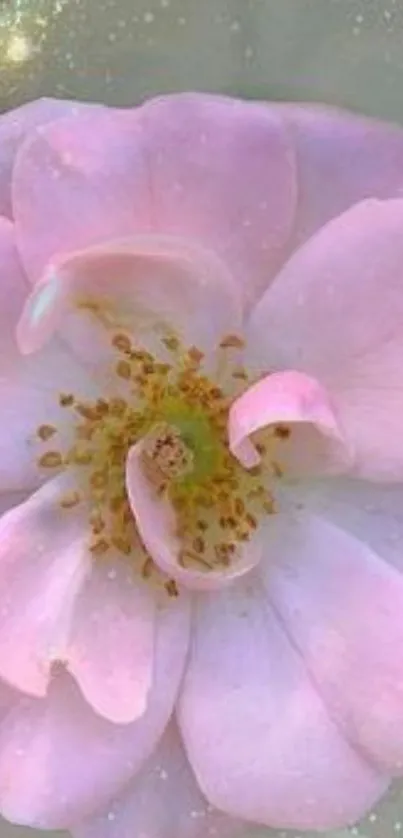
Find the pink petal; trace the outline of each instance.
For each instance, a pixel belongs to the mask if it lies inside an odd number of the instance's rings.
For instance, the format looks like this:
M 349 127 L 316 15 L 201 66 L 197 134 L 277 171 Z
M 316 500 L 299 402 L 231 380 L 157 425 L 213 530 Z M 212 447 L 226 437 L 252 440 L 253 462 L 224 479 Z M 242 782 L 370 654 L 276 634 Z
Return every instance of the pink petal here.
M 21 693 L 17 691 L 1 680 L 0 681 L 0 726 L 5 721 L 7 715 L 21 698 Z
M 133 721 L 145 712 L 152 681 L 157 597 L 150 584 L 141 581 L 132 571 L 127 561 L 121 561 L 117 556 L 111 559 L 102 557 L 102 561 L 94 562 L 90 575 L 84 584 L 76 602 L 71 622 L 71 631 L 65 655 L 69 670 L 76 678 L 85 697 L 97 712 L 114 722 L 125 723 Z
M 155 652 L 154 681 L 146 713 L 138 720 L 126 725 L 114 724 L 95 714 L 82 697 L 72 678 L 61 672 L 52 681 L 48 698 L 41 700 L 26 698 L 12 712 L 0 732 L 0 810 L 8 820 L 41 828 L 69 828 L 109 802 L 138 772 L 156 747 L 171 714 L 182 674 L 188 645 L 189 618 L 188 603 L 185 596 L 161 609 Z
M 272 437 L 267 456 L 273 458 L 286 473 L 316 472 L 335 473 L 346 470 L 351 461 L 351 454 L 348 450 L 328 395 L 317 381 L 299 372 L 288 371 L 269 375 L 250 387 L 232 404 L 229 415 L 229 442 L 232 452 L 246 468 L 255 466 L 261 458 L 250 437 L 258 430 L 284 424 L 290 432 L 290 438 L 280 441 Z
M 139 534 L 148 552 L 157 566 L 166 574 L 174 579 L 186 588 L 205 591 L 217 589 L 229 584 L 236 578 L 249 572 L 261 559 L 261 543 L 253 539 L 234 554 L 231 564 L 228 568 L 205 572 L 183 567 L 180 561 L 181 545 L 180 539 L 176 535 L 176 522 L 175 511 L 165 496 L 158 496 L 153 486 L 147 479 L 142 468 L 141 459 L 144 442 L 139 442 L 131 448 L 127 459 L 126 478 L 127 491 Z
M 59 405 L 59 393 L 64 392 L 87 396 L 95 393 L 96 387 L 73 358 L 58 342 L 52 341 L 45 351 L 29 359 L 22 359 L 17 346 L 15 331 L 27 294 L 27 282 L 20 265 L 15 243 L 13 225 L 5 219 L 0 218 L 0 457 L 0 492 L 35 489 L 43 479 L 43 472 L 38 469 L 36 461 L 43 452 L 43 446 L 35 434 L 39 426 L 45 424 L 53 425 L 60 432 L 54 439 L 57 448 L 66 440 L 65 415 Z
M 150 838 L 206 838 L 211 835 L 220 838 L 233 838 L 243 825 L 213 809 L 202 796 L 191 771 L 175 725 L 171 723 L 157 748 L 141 772 L 122 795 L 110 803 L 104 812 L 73 829 L 73 838 L 131 838 L 143 836 Z
M 362 542 L 325 520 L 306 516 L 293 519 L 289 516 L 277 516 L 266 533 L 267 562 L 262 564 L 268 592 L 292 640 L 304 659 L 333 716 L 351 740 L 384 771 L 400 774 L 403 769 L 403 575 L 385 563 Z
M 12 218 L 13 213 L 11 192 L 13 167 L 18 150 L 27 136 L 36 132 L 42 126 L 63 117 L 71 116 L 90 106 L 78 103 L 61 100 L 43 98 L 26 104 L 14 110 L 4 113 L 0 117 L 0 213 Z
M 257 307 L 249 325 L 251 359 L 274 369 L 294 368 L 316 377 L 331 394 L 341 425 L 356 454 L 354 473 L 358 476 L 379 480 L 400 480 L 403 474 L 403 448 L 400 443 L 403 402 L 403 286 L 401 280 L 401 267 L 403 263 L 403 201 L 369 201 L 353 208 L 329 224 L 296 253 Z
M 314 105 L 281 105 L 278 110 L 285 120 L 295 144 L 298 174 L 298 210 L 292 248 L 308 238 L 329 220 L 365 198 L 376 197 L 384 199 L 403 196 L 403 132 L 401 128 L 340 110 Z
M 260 580 L 236 583 L 227 591 L 204 596 L 199 602 L 194 640 L 179 707 L 179 720 L 186 749 L 200 786 L 212 804 L 234 816 L 279 828 L 318 829 L 336 828 L 353 822 L 369 808 L 385 789 L 387 781 L 349 746 L 330 717 L 301 660 L 263 594 Z
M 296 199 L 294 156 L 281 120 L 275 111 L 265 105 L 209 95 L 182 94 L 157 99 L 148 103 L 140 112 L 153 181 L 153 193 L 156 198 L 157 221 L 161 229 L 172 234 L 185 236 L 215 250 L 228 265 L 249 300 L 266 287 L 277 268 L 293 222 Z
M 0 215 L 0 293 L 1 297 L 0 322 L 1 360 L 6 355 L 16 353 L 16 345 L 14 331 L 21 310 L 24 304 L 29 288 L 28 282 L 20 263 L 15 241 L 14 226 L 9 220 Z
M 46 695 L 52 663 L 63 655 L 72 606 L 88 567 L 88 559 L 83 521 L 73 512 L 60 509 L 59 501 L 68 487 L 64 478 L 59 478 L 47 484 L 24 503 L 3 515 L 0 522 L 0 675 L 15 687 L 34 695 Z
M 295 178 L 293 154 L 281 118 L 267 106 L 205 95 L 186 94 L 162 98 L 131 111 L 101 110 L 50 125 L 29 143 L 20 154 L 15 172 L 14 204 L 24 262 L 33 281 L 41 275 L 47 262 L 54 256 L 114 238 L 150 232 L 180 236 L 217 253 L 228 265 L 250 300 L 258 289 L 265 288 L 278 264 L 292 225 L 295 206 Z
M 111 243 L 71 255 L 52 264 L 41 283 L 37 284 L 27 302 L 18 327 L 19 346 L 24 353 L 36 352 L 59 328 L 77 355 L 98 365 L 111 359 L 111 337 L 115 331 L 129 331 L 135 343 L 157 346 L 157 353 L 166 352 L 161 340 L 164 335 L 163 326 L 176 333 L 186 347 L 197 346 L 200 350 L 214 355 L 223 336 L 241 330 L 241 304 L 237 290 L 226 268 L 215 255 L 182 240 L 166 237 L 145 236 Z M 109 314 L 113 314 L 115 329 L 107 328 L 90 312 L 77 308 L 77 300 L 86 298 L 100 301 Z
M 0 516 L 13 507 L 17 506 L 25 500 L 26 500 L 27 494 L 26 492 L 5 492 L 0 494 Z
M 94 562 L 88 550 L 88 524 L 85 511 L 79 514 L 77 510 L 61 510 L 59 500 L 70 488 L 64 476 L 47 484 L 22 505 L 2 516 L 0 524 L 0 675 L 22 691 L 39 696 L 46 694 L 54 662 L 62 660 L 76 679 L 85 697 L 97 712 L 114 722 L 124 723 L 133 721 L 145 712 L 152 682 L 156 619 L 158 619 L 157 596 L 150 584 L 140 580 L 127 564 L 114 557 Z
M 350 480 L 346 478 L 334 479 L 327 480 L 293 483 L 292 488 L 292 498 L 298 509 L 304 508 L 310 513 L 326 518 L 342 529 L 347 531 L 366 544 L 383 559 L 396 566 L 399 570 L 403 570 L 403 484 L 372 484 L 366 481 Z
M 2 492 L 22 487 L 25 481 L 26 463 L 26 454 L 21 444 L 21 437 L 16 433 L 10 438 L 10 428 L 13 427 L 7 410 L 8 400 L 5 391 L 10 368 L 14 364 L 17 351 L 14 333 L 15 326 L 25 299 L 27 287 L 15 246 L 13 225 L 4 218 L 0 217 L 0 397 L 2 405 L 0 416 L 0 487 Z
M 44 127 L 41 132 L 26 142 L 17 159 L 14 171 L 13 203 L 21 250 L 30 278 L 34 281 L 41 276 L 48 261 L 59 254 L 69 252 L 114 238 L 149 231 L 151 227 L 151 204 L 147 166 L 144 160 L 143 136 L 136 111 L 121 111 L 107 108 L 87 111 Z M 45 221 L 51 217 L 52 225 Z

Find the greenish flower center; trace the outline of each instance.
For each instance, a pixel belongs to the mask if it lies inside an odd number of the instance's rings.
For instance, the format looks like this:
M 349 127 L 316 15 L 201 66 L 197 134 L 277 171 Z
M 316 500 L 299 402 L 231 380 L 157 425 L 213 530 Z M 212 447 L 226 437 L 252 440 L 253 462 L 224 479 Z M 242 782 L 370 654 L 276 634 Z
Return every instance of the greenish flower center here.
M 273 499 L 261 483 L 259 468 L 246 472 L 229 450 L 227 436 L 228 413 L 232 399 L 202 370 L 203 354 L 195 347 L 184 349 L 177 338 L 171 334 L 160 339 L 171 360 L 162 362 L 149 352 L 135 346 L 127 332 L 111 330 L 110 341 L 114 354 L 113 371 L 123 395 L 113 395 L 83 402 L 70 393 L 59 394 L 59 403 L 70 413 L 74 442 L 67 451 L 61 452 L 51 444 L 58 429 L 43 424 L 37 431 L 39 439 L 50 447 L 37 459 L 42 469 L 73 469 L 78 487 L 60 500 L 61 506 L 67 510 L 83 503 L 88 510 L 90 537 L 89 548 L 94 556 L 101 556 L 114 549 L 139 563 L 144 576 L 155 575 L 156 571 L 139 537 L 125 487 L 125 473 L 127 456 L 132 446 L 143 440 L 143 471 L 158 494 L 164 493 L 174 509 L 177 523 L 177 533 L 182 545 L 180 561 L 184 567 L 194 566 L 207 572 L 230 564 L 239 544 L 251 538 L 261 514 L 273 512 Z M 235 338 L 230 337 L 225 345 L 233 346 Z

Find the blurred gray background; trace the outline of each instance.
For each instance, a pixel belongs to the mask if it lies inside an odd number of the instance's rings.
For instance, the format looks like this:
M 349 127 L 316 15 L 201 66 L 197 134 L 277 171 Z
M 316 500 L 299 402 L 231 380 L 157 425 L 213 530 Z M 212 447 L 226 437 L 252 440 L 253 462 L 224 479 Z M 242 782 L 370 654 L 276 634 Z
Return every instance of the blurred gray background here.
M 119 105 L 133 104 L 159 92 L 192 89 L 218 91 L 256 98 L 321 100 L 403 123 L 403 0 L 0 0 L 0 111 L 42 95 L 96 100 Z M 333 833 L 332 838 L 398 838 L 403 832 L 403 787 L 396 784 L 387 799 L 365 821 L 343 832 Z M 0 824 L 0 838 L 34 838 L 32 831 Z M 272 838 L 303 838 L 289 833 L 271 833 Z
M 340 104 L 391 119 L 403 120 L 403 0 L 0 0 L 0 106 L 4 109 L 42 94 L 100 100 L 115 104 L 131 104 L 158 92 L 188 89 L 206 89 L 266 98 L 318 99 Z

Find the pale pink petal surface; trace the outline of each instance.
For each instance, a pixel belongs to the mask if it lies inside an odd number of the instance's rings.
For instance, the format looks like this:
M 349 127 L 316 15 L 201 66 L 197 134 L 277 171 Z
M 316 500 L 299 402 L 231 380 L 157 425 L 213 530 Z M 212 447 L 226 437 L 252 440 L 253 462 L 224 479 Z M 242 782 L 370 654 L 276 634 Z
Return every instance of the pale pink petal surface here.
M 285 425 L 290 438 L 280 441 L 274 437 L 267 441 L 267 461 L 272 457 L 287 475 L 298 473 L 335 473 L 347 470 L 352 456 L 339 425 L 328 394 L 317 381 L 302 373 L 292 370 L 268 375 L 250 387 L 233 403 L 229 412 L 229 444 L 232 451 L 246 468 L 256 465 L 262 459 L 250 437 L 259 430 Z
M 24 491 L 20 492 L 4 492 L 0 493 L 0 515 L 2 515 L 7 511 L 18 505 L 24 501 L 27 497 L 27 492 Z
M 0 491 L 34 489 L 44 478 L 36 463 L 42 452 L 36 433 L 41 424 L 54 425 L 60 432 L 55 438 L 56 449 L 66 438 L 63 417 L 58 398 L 58 393 L 74 391 L 77 395 L 94 394 L 97 388 L 88 378 L 85 372 L 59 342 L 53 341 L 45 352 L 28 359 L 21 358 L 16 339 L 16 328 L 29 288 L 20 264 L 15 244 L 13 225 L 7 220 L 0 217 L 0 448 Z
M 152 838 L 205 838 L 210 835 L 222 838 L 233 838 L 248 826 L 220 813 L 208 804 L 202 795 L 191 770 L 185 754 L 175 724 L 171 723 L 155 751 L 141 772 L 120 797 L 113 800 L 104 812 L 73 829 L 73 838 L 131 838 L 143 835 Z
M 77 599 L 71 621 L 71 629 L 65 654 L 69 670 L 76 678 L 85 697 L 96 711 L 117 723 L 126 723 L 142 716 L 146 709 L 153 676 L 155 633 L 158 614 L 155 592 L 132 571 L 128 562 L 116 555 L 102 557 L 101 561 L 94 561 L 91 571 Z
M 294 368 L 316 377 L 329 391 L 347 438 L 355 453 L 354 474 L 378 480 L 401 480 L 403 473 L 403 449 L 400 442 L 403 401 L 403 292 L 401 268 L 403 261 L 403 201 L 369 201 L 358 205 L 327 225 L 294 255 L 255 309 L 249 325 L 249 341 L 253 362 L 283 369 Z
M 190 761 L 203 791 L 212 803 L 232 815 L 276 827 L 330 829 L 353 821 L 375 802 L 387 786 L 387 780 L 349 745 L 329 714 L 325 705 L 291 640 L 263 594 L 260 581 L 252 580 L 238 583 L 229 591 L 205 596 L 199 603 L 190 659 L 179 705 L 179 721 Z
M 171 715 L 182 675 L 188 646 L 189 612 L 187 599 L 181 596 L 181 601 L 169 604 L 161 610 L 155 648 L 154 677 L 146 712 L 139 720 L 127 725 L 114 724 L 94 713 L 69 675 L 60 672 L 53 677 L 48 697 L 44 700 L 21 698 L 0 730 L 0 810 L 7 819 L 41 828 L 68 828 L 103 806 L 136 775 L 153 751 Z
M 95 106 L 89 106 L 79 102 L 42 98 L 0 115 L 0 213 L 12 219 L 13 214 L 12 205 L 12 182 L 14 162 L 19 148 L 25 139 L 46 124 L 64 117 L 72 116 L 84 110 Z
M 113 238 L 149 232 L 183 236 L 197 244 L 216 251 L 226 262 L 250 299 L 256 290 L 264 288 L 278 265 L 292 225 L 296 197 L 294 157 L 282 119 L 265 106 L 217 97 L 187 94 L 180 96 L 162 98 L 131 111 L 103 110 L 89 113 L 45 127 L 19 154 L 14 173 L 14 210 L 24 261 L 32 280 L 39 279 L 48 260 L 56 255 Z M 52 225 L 45 222 L 50 213 Z
M 289 129 L 295 151 L 298 175 L 298 209 L 291 250 L 314 233 L 324 224 L 358 202 L 371 197 L 384 198 L 403 197 L 403 133 L 401 127 L 346 112 L 340 109 L 308 104 L 285 104 L 277 107 Z
M 72 488 L 64 476 L 48 483 L 22 505 L 3 516 L 0 522 L 0 593 L 2 604 L 0 620 L 0 675 L 22 691 L 41 696 L 46 694 L 53 663 L 61 659 L 75 676 L 86 698 L 98 712 L 116 722 L 132 721 L 145 711 L 152 678 L 154 646 L 154 618 L 157 605 L 153 593 L 116 557 L 95 563 L 88 549 L 88 524 L 84 514 L 60 509 L 60 501 Z
M 39 279 L 48 261 L 55 256 L 114 238 L 137 233 L 148 232 L 151 228 L 148 172 L 145 164 L 142 134 L 136 111 L 99 110 L 85 112 L 68 120 L 62 120 L 43 127 L 40 133 L 28 140 L 18 155 L 14 169 L 13 208 L 22 256 L 32 281 Z M 46 222 L 51 216 L 52 224 Z
M 398 774 L 403 772 L 403 662 L 401 651 L 403 640 L 403 575 L 384 562 L 363 543 L 324 519 L 304 516 L 297 518 L 278 515 L 266 533 L 267 560 L 262 565 L 267 591 L 295 646 L 303 656 L 307 666 L 332 715 L 348 736 L 382 770 Z
M 294 153 L 283 123 L 274 111 L 261 104 L 199 94 L 184 94 L 154 100 L 141 110 L 153 195 L 157 228 L 174 235 L 182 235 L 216 251 L 228 265 L 235 279 L 241 283 L 247 302 L 253 301 L 255 294 L 266 287 L 282 259 L 283 251 L 291 230 L 297 197 Z
M 292 486 L 291 497 L 294 503 L 312 513 L 325 518 L 351 533 L 367 544 L 382 558 L 396 566 L 399 570 L 403 570 L 403 486 L 399 483 L 387 485 L 372 484 L 364 481 L 341 479 L 304 481 Z
M 85 543 L 86 532 L 83 520 L 78 515 L 68 516 L 60 509 L 59 501 L 70 488 L 63 477 L 49 482 L 22 504 L 3 515 L 0 520 L 0 595 L 2 604 L 0 614 L 0 675 L 16 687 L 35 695 L 45 695 L 53 661 L 63 656 L 73 603 L 76 595 L 88 570 L 89 558 Z

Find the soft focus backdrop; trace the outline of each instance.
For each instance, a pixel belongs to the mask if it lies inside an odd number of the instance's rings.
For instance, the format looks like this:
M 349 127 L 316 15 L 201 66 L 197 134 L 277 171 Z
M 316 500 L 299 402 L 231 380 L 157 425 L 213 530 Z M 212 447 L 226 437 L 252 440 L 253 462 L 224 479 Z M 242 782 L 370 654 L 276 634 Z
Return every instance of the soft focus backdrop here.
M 403 123 L 403 0 L 0 0 L 0 110 L 6 110 L 30 99 L 45 95 L 95 100 L 118 105 L 133 104 L 160 92 L 193 89 L 216 91 L 264 99 L 322 100 Z M 399 838 L 403 833 L 403 786 L 396 786 L 379 808 L 350 830 L 331 834 L 331 838 Z M 35 833 L 0 823 L 0 838 L 34 838 Z M 291 833 L 272 833 L 270 838 L 299 838 Z

